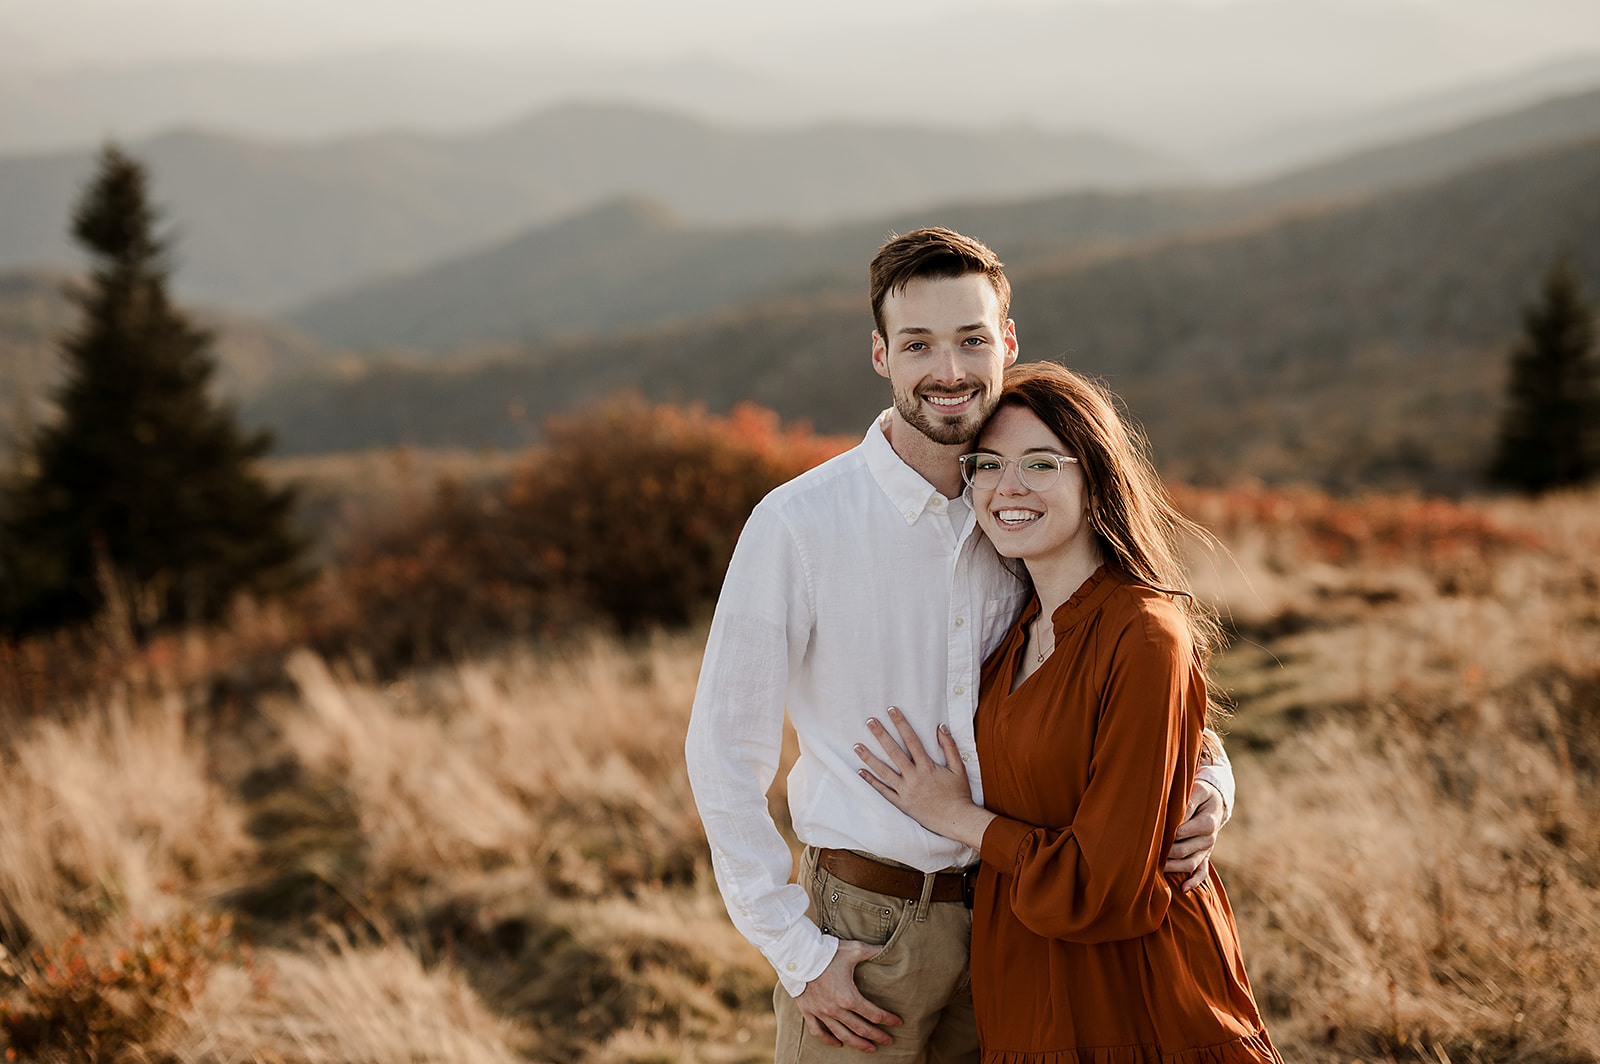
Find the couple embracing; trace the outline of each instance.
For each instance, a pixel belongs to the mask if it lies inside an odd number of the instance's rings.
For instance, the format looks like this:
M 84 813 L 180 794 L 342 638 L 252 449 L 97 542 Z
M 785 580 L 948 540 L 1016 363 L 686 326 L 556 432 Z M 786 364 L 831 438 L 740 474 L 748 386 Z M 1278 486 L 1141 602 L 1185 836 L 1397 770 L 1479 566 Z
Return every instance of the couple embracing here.
M 862 1050 L 904 1061 L 1090 1064 L 1281 1064 L 1250 995 L 1231 910 L 1208 857 L 1232 803 L 1233 773 L 1208 722 L 1207 666 L 1216 620 L 1188 594 L 1178 537 L 1194 527 L 1172 508 L 1138 438 L 1101 387 L 1051 362 L 1021 365 L 1002 264 L 984 244 L 944 229 L 922 229 L 889 241 L 871 262 L 872 366 L 889 380 L 894 401 L 855 448 L 773 491 L 751 514 L 729 567 L 703 662 L 686 748 L 691 781 L 730 918 L 776 968 L 777 1062 L 846 1058 Z M 787 788 L 795 832 L 805 845 L 798 877 L 765 803 L 779 760 L 785 706 L 801 745 Z

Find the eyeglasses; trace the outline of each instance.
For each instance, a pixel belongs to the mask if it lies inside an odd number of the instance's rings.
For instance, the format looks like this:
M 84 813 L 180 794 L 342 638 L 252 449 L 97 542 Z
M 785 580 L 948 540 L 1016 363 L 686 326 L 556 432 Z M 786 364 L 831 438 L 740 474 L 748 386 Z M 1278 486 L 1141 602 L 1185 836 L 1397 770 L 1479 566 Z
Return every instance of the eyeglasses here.
M 959 461 L 964 482 L 979 490 L 992 490 L 999 485 L 1007 464 L 1015 464 L 1018 478 L 1024 487 L 1031 491 L 1045 491 L 1055 484 L 1064 465 L 1079 463 L 1079 458 L 1045 452 L 1034 452 L 1015 458 L 1008 458 L 990 453 L 972 453 L 960 456 Z

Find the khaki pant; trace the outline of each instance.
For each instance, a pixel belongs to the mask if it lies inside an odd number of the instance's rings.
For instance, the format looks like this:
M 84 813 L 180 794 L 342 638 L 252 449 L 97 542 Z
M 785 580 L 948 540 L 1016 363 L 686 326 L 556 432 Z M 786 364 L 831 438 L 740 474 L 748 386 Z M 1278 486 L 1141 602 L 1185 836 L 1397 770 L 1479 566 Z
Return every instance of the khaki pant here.
M 826 934 L 885 946 L 877 956 L 856 966 L 856 985 L 864 997 L 902 1019 L 902 1026 L 885 1028 L 895 1041 L 869 1056 L 851 1048 L 826 1046 L 808 1034 L 803 1014 L 780 983 L 774 994 L 777 1029 L 775 1064 L 806 1064 L 843 1061 L 891 1064 L 925 1060 L 933 1064 L 975 1064 L 979 1057 L 969 971 L 971 912 L 962 902 L 933 902 L 906 900 L 865 890 L 843 882 L 817 865 L 815 849 L 807 847 L 803 856 L 799 881 L 810 897 L 808 915 Z

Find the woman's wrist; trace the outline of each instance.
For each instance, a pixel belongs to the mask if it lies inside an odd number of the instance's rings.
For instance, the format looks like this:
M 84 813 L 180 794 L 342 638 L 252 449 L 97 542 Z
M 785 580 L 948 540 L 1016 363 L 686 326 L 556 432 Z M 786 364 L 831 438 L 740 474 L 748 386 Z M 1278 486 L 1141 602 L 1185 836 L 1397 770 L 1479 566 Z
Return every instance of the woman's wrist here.
M 984 834 L 997 815 L 976 804 L 969 804 L 954 815 L 948 831 L 941 832 L 948 837 L 965 845 L 974 850 L 980 850 Z

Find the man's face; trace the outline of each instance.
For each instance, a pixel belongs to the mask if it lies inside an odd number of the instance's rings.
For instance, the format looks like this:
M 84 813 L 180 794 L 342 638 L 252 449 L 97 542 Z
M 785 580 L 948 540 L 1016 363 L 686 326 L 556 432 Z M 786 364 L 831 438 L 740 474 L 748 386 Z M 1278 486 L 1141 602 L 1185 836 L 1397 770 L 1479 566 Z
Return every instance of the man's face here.
M 999 301 L 988 278 L 975 273 L 953 278 L 919 278 L 885 298 L 881 311 L 887 335 L 873 332 L 872 356 L 875 369 L 891 383 L 895 409 L 902 420 L 935 443 L 950 445 L 967 443 L 975 437 L 998 401 L 1004 369 L 1017 359 L 1017 346 L 1013 322 L 1000 319 Z

